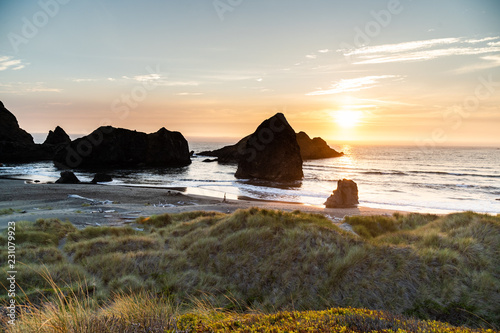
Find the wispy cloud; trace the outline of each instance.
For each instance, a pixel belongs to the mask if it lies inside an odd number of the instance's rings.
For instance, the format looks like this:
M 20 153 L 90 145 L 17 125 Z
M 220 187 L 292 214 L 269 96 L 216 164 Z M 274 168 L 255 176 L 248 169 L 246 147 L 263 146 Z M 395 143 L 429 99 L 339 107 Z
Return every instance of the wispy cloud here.
M 459 68 L 453 71 L 453 72 L 457 74 L 461 74 L 470 72 L 474 72 L 479 70 L 483 70 L 493 68 L 500 67 L 500 55 L 489 55 L 479 58 L 483 61 L 477 63 Z
M 7 69 L 14 70 L 19 70 L 25 68 L 30 63 L 23 63 L 22 60 L 18 59 L 14 59 L 13 57 L 9 56 L 0 56 L 0 71 L 9 70 Z
M 197 86 L 201 84 L 196 81 L 170 81 L 167 76 L 159 73 L 150 73 L 152 74 L 137 75 L 133 76 L 123 75 L 117 78 L 110 77 L 92 78 L 75 78 L 69 79 L 73 82 L 79 83 L 94 82 L 109 82 L 124 83 L 129 82 L 150 83 L 154 82 L 155 85 L 160 86 Z
M 204 95 L 204 93 L 196 92 L 191 92 L 193 93 L 187 92 L 180 92 L 182 93 L 178 93 L 175 95 L 182 96 L 195 96 Z
M 479 39 L 460 37 L 462 38 L 446 38 L 407 42 L 396 44 L 389 44 L 374 46 L 369 46 L 348 50 L 337 50 L 353 60 L 353 64 L 375 64 L 396 62 L 423 61 L 435 59 L 449 56 L 472 55 L 479 55 L 500 52 L 499 37 L 490 37 Z
M 173 87 L 194 86 L 198 86 L 201 84 L 197 81 L 187 80 L 186 81 L 182 80 L 169 80 L 167 76 L 159 73 L 151 73 L 151 74 L 132 76 L 134 77 L 122 76 L 123 79 L 136 81 L 142 83 L 154 82 L 155 85 L 162 86 Z
M 256 80 L 265 76 L 265 73 L 259 72 L 254 72 L 234 71 L 230 71 L 222 72 L 222 71 L 217 73 L 200 75 L 199 78 L 203 80 L 224 82 L 237 81 Z
M 88 82 L 96 82 L 102 80 L 102 79 L 83 78 L 75 78 L 70 80 L 77 83 Z
M 48 87 L 45 82 L 11 82 L 4 84 L 0 84 L 0 93 L 10 94 L 17 95 L 23 95 L 27 93 L 49 92 L 52 93 L 59 93 L 64 90 L 59 88 Z
M 133 77 L 133 79 L 140 82 L 144 82 L 157 81 L 162 79 L 162 77 L 160 74 L 156 73 L 151 73 L 153 74 L 142 75 L 138 75 Z M 126 78 L 125 76 L 124 78 Z
M 378 85 L 381 80 L 389 79 L 399 77 L 394 75 L 381 75 L 379 76 L 367 76 L 358 78 L 350 79 L 343 79 L 333 84 L 330 88 L 326 89 L 322 89 L 305 94 L 311 96 L 336 94 L 340 93 L 358 91 L 372 88 Z

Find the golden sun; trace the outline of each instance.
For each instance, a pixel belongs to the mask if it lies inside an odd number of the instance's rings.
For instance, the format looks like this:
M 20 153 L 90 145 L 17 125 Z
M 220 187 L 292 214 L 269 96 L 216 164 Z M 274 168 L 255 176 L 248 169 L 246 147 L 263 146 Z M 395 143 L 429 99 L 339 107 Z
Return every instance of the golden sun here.
M 351 128 L 359 124 L 360 121 L 363 115 L 361 111 L 341 110 L 337 111 L 332 112 L 332 115 L 335 121 L 340 127 L 345 128 Z

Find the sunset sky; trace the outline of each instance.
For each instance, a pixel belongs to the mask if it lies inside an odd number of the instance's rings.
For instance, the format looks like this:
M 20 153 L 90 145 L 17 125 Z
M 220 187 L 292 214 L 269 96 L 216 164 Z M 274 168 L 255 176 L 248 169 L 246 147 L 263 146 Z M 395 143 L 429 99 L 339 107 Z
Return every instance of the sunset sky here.
M 0 6 L 0 99 L 17 117 L 21 127 L 31 133 L 45 133 L 59 124 L 69 133 L 89 133 L 103 123 L 152 133 L 161 127 L 182 132 L 189 140 L 204 137 L 240 138 L 254 131 L 260 122 L 277 112 L 283 112 L 296 131 L 304 130 L 312 136 L 321 136 L 334 145 L 351 141 L 400 144 L 500 144 L 500 0 L 383 0 L 342 1 L 332 0 L 181 0 L 142 1 L 52 0 L 28 1 L 2 0 Z

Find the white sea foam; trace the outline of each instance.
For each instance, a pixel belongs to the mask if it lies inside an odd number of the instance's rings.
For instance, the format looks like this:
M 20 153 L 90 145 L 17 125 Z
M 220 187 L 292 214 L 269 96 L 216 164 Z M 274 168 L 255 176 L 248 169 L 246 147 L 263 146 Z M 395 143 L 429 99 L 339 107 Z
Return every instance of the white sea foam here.
M 269 182 L 253 182 L 235 179 L 236 165 L 230 165 L 214 163 L 203 163 L 203 157 L 194 157 L 191 166 L 173 169 L 117 170 L 113 171 L 114 180 L 111 185 L 135 184 L 145 186 L 184 187 L 190 189 L 190 193 L 209 195 L 222 198 L 225 192 L 230 199 L 242 196 L 258 199 L 298 202 L 320 206 L 336 187 L 336 180 L 346 178 L 353 179 L 358 185 L 361 205 L 376 208 L 384 208 L 433 213 L 470 210 L 488 213 L 500 213 L 500 184 L 500 150 L 493 148 L 437 148 L 430 154 L 424 154 L 416 147 L 373 147 L 351 146 L 338 149 L 348 151 L 344 157 L 304 162 L 304 181 L 286 185 Z M 45 181 L 58 179 L 60 171 L 49 162 L 0 166 L 0 175 L 21 177 Z M 224 144 L 204 143 L 190 143 L 191 148 L 196 151 L 219 149 Z M 93 177 L 92 173 L 75 170 L 75 174 L 82 180 L 89 180 Z

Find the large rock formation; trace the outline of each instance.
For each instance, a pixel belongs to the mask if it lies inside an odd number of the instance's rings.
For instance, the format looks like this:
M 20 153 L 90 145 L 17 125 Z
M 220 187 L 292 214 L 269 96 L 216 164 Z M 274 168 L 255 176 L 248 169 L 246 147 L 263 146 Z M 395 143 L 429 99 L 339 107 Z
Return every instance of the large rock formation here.
M 14 115 L 10 111 L 5 108 L 3 103 L 0 100 L 0 142 L 14 142 L 20 144 L 24 144 L 28 145 L 30 144 L 34 145 L 33 137 L 28 133 L 19 127 L 18 121 Z
M 71 140 L 69 136 L 61 127 L 57 126 L 54 131 L 49 131 L 48 135 L 46 139 L 43 144 L 46 145 L 65 145 L 70 144 Z
M 352 208 L 356 207 L 359 203 L 358 198 L 358 190 L 357 185 L 354 181 L 346 179 L 338 181 L 337 189 L 333 191 L 333 194 L 329 197 L 325 203 L 326 208 Z
M 73 172 L 69 171 L 63 171 L 60 173 L 60 177 L 59 179 L 55 181 L 55 183 L 60 184 L 78 184 L 81 182 L 80 181 Z
M 0 162 L 11 162 L 9 163 L 29 162 L 41 160 L 50 159 L 50 149 L 47 149 L 35 144 L 31 135 L 22 129 L 21 129 L 15 116 L 10 111 L 5 108 L 4 104 L 0 101 Z
M 109 182 L 113 181 L 112 176 L 109 175 L 104 173 L 96 173 L 91 183 L 96 183 Z
M 321 138 L 317 137 L 311 139 L 306 133 L 301 131 L 296 135 L 298 143 L 300 147 L 302 160 L 327 158 L 338 157 L 345 155 L 341 152 L 340 153 L 333 149 L 329 147 L 325 140 Z
M 295 135 L 300 148 L 301 156 L 303 160 L 328 158 L 344 156 L 344 154 L 329 147 L 326 141 L 318 137 L 312 139 L 304 132 L 300 132 Z M 246 136 L 237 143 L 233 145 L 226 146 L 217 150 L 200 152 L 198 155 L 206 156 L 217 157 L 219 162 L 224 163 L 238 163 L 242 156 L 242 152 L 245 151 L 245 146 L 250 136 Z
M 188 144 L 181 133 L 168 131 L 164 127 L 155 133 L 150 134 L 107 126 L 97 129 L 87 136 L 75 140 L 57 153 L 53 160 L 56 166 L 64 168 L 94 168 L 98 169 L 121 168 L 150 167 L 176 167 L 185 166 L 191 163 Z
M 225 163 L 238 163 L 239 160 L 242 159 L 245 148 L 247 142 L 250 137 L 250 134 L 233 145 L 226 146 L 222 148 L 212 151 L 205 151 L 198 153 L 198 155 L 216 157 L 218 158 L 218 162 Z
M 46 140 L 43 144 L 35 144 L 31 135 L 19 127 L 16 117 L 4 107 L 4 103 L 0 102 L 0 161 L 5 162 L 17 163 L 32 162 L 46 160 L 52 160 L 56 152 L 70 141 L 66 133 L 58 126 L 53 133 L 51 130 Z
M 300 155 L 300 148 L 297 142 L 295 133 L 282 113 L 278 113 L 263 122 L 254 133 L 249 136 L 244 146 L 237 150 L 242 155 L 238 163 L 238 168 L 235 175 L 238 178 L 253 178 L 278 181 L 285 181 L 298 180 L 303 178 L 302 164 L 302 159 Z

